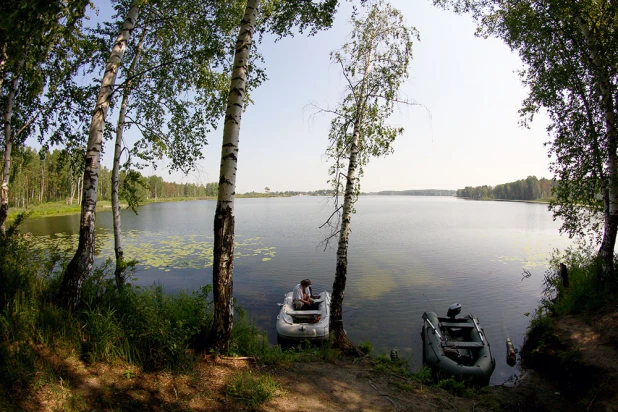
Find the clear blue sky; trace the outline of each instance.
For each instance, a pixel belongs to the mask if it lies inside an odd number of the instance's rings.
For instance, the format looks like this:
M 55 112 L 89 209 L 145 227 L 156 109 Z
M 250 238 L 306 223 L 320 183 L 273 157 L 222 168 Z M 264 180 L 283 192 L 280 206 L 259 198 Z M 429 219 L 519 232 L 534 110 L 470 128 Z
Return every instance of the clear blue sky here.
M 549 178 L 547 150 L 542 144 L 549 139 L 545 131 L 546 117 L 538 115 L 531 129 L 520 128 L 518 110 L 526 94 L 516 71 L 522 67 L 518 56 L 499 40 L 474 37 L 476 26 L 469 16 L 461 16 L 433 7 L 430 0 L 392 0 L 391 4 L 402 11 L 409 25 L 417 27 L 422 40 L 414 45 L 414 57 L 402 95 L 426 106 L 430 113 L 419 107 L 401 107 L 389 123 L 405 127 L 405 133 L 394 143 L 395 153 L 384 158 L 372 159 L 361 182 L 362 191 L 421 189 L 454 189 L 485 184 L 494 185 L 535 175 Z M 338 68 L 330 64 L 329 51 L 341 47 L 349 33 L 350 4 L 342 1 L 333 29 L 310 37 L 298 35 L 275 43 L 268 39 L 258 46 L 265 59 L 265 66 L 269 80 L 253 94 L 255 104 L 248 107 L 242 118 L 236 192 L 262 191 L 266 185 L 274 191 L 327 189 L 328 165 L 325 155 L 329 118 L 323 115 L 311 116 L 316 112 L 309 105 L 335 106 L 342 94 L 344 84 Z M 197 171 L 185 176 L 179 172 L 169 175 L 164 167 L 144 169 L 143 174 L 160 174 L 165 180 L 205 183 L 218 180 L 222 127 L 212 133 Z M 108 143 L 103 164 L 110 167 L 113 147 Z

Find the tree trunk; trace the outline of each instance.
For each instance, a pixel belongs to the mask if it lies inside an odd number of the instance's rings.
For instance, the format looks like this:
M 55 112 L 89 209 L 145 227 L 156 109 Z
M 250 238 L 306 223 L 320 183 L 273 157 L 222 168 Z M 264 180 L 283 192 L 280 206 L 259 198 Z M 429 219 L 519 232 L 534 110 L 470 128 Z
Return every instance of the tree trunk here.
M 339 242 L 337 252 L 337 258 L 336 271 L 331 302 L 330 331 L 333 337 L 333 347 L 354 352 L 362 356 L 362 352 L 348 339 L 344 329 L 342 313 L 344 295 L 347 277 L 347 256 L 351 218 L 354 201 L 355 184 L 358 165 L 359 146 L 361 138 L 361 128 L 366 99 L 368 81 L 372 68 L 373 49 L 370 49 L 366 58 L 365 69 L 363 80 L 357 102 L 353 130 L 353 136 L 350 151 L 343 206 Z
M 333 347 L 348 350 L 356 348 L 347 337 L 344 329 L 342 313 L 344 294 L 347 277 L 347 256 L 352 208 L 354 201 L 354 188 L 356 177 L 356 173 L 358 165 L 357 160 L 359 150 L 361 117 L 360 109 L 354 124 L 353 139 L 350 150 L 348 169 L 344 197 L 340 234 L 337 252 L 337 258 L 335 279 L 333 285 L 333 289 L 331 303 L 330 328 L 330 332 L 333 338 Z
M 2 181 L 0 195 L 0 230 L 3 234 L 5 231 L 5 222 L 8 216 L 8 197 L 10 170 L 12 143 L 11 121 L 12 117 L 14 101 L 19 78 L 19 74 L 23 60 L 19 65 L 16 73 L 14 74 L 10 90 L 8 94 L 4 114 L 4 152 Z
M 242 20 L 235 48 L 234 63 L 230 88 L 228 96 L 223 135 L 218 198 L 214 222 L 214 242 L 213 283 L 214 312 L 213 327 L 207 345 L 218 352 L 224 352 L 228 349 L 233 323 L 233 273 L 234 251 L 234 202 L 240 123 L 245 100 L 245 91 L 249 58 L 260 0 L 248 0 L 244 16 Z
M 2 88 L 5 75 L 4 70 L 8 57 L 6 53 L 7 45 L 6 41 L 2 43 L 2 45 L 0 53 L 0 91 Z
M 120 207 L 119 198 L 119 185 L 120 179 L 119 175 L 122 150 L 122 145 L 123 133 L 126 122 L 126 117 L 127 107 L 132 85 L 131 77 L 132 77 L 140 57 L 148 28 L 144 28 L 134 57 L 126 76 L 127 82 L 124 87 L 123 96 L 117 127 L 113 162 L 112 177 L 112 202 L 115 256 L 116 260 L 115 276 L 117 287 L 120 292 L 124 286 L 125 281 L 124 272 L 124 255 L 122 247 Z
M 592 64 L 595 74 L 596 86 L 600 92 L 607 138 L 606 145 L 608 157 L 606 166 L 609 183 L 607 190 L 603 195 L 604 205 L 604 230 L 603 239 L 598 254 L 601 261 L 603 282 L 614 281 L 614 251 L 618 229 L 618 156 L 616 152 L 618 148 L 618 131 L 616 123 L 616 117 L 612 91 L 613 89 L 607 67 L 603 66 L 601 58 L 602 53 L 587 24 L 580 15 L 576 13 L 575 18 L 579 25 L 589 50 L 589 56 L 587 57 Z
M 39 203 L 42 203 L 45 189 L 45 159 L 44 157 L 41 161 L 41 174 L 40 187 L 38 199 Z
M 82 197 L 79 241 L 77 251 L 65 271 L 60 291 L 60 302 L 68 308 L 73 309 L 78 303 L 81 284 L 86 276 L 91 273 L 94 263 L 95 237 L 95 225 L 98 177 L 104 125 L 110 102 L 119 66 L 125 51 L 126 46 L 138 16 L 139 8 L 135 1 L 130 9 L 115 43 L 106 67 L 90 127 L 83 180 L 83 193 Z

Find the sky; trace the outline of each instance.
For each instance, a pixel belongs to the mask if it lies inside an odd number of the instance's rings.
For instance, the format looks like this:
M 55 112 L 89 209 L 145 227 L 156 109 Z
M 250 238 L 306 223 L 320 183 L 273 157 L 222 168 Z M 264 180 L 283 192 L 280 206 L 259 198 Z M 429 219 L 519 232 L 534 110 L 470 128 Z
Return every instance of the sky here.
M 523 66 L 518 56 L 499 39 L 482 39 L 474 36 L 476 26 L 471 18 L 433 7 L 431 0 L 391 0 L 392 6 L 401 10 L 409 25 L 418 29 L 422 41 L 414 43 L 414 56 L 409 68 L 409 77 L 401 89 L 401 95 L 425 106 L 399 107 L 388 123 L 406 129 L 394 144 L 394 154 L 371 160 L 361 181 L 361 191 L 428 189 L 458 189 L 466 186 L 495 185 L 525 178 L 531 175 L 549 178 L 547 148 L 543 145 L 549 138 L 545 130 L 547 119 L 543 114 L 536 117 L 529 130 L 520 126 L 518 110 L 526 94 L 517 73 Z M 327 188 L 329 162 L 325 155 L 330 117 L 316 112 L 312 105 L 334 107 L 342 97 L 345 84 L 338 67 L 330 63 L 329 53 L 343 44 L 349 36 L 351 4 L 342 0 L 333 28 L 311 37 L 300 35 L 275 42 L 267 38 L 257 46 L 264 57 L 268 80 L 251 95 L 255 103 L 246 108 L 241 122 L 236 193 L 263 192 L 266 186 L 273 191 L 299 190 L 306 191 Z M 156 169 L 149 167 L 141 172 L 147 175 L 156 174 L 168 181 L 204 184 L 218 180 L 223 126 L 210 134 L 197 170 L 186 175 L 180 172 L 168 173 L 163 160 Z M 102 164 L 111 169 L 113 146 L 108 142 Z

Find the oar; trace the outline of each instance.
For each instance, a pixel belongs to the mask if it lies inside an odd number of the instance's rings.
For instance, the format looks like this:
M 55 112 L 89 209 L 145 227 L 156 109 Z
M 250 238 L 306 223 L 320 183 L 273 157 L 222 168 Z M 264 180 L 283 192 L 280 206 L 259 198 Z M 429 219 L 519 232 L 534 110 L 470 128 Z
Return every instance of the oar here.
M 442 336 L 436 328 L 428 318 L 425 312 L 422 317 L 425 321 L 427 321 L 435 333 L 436 333 L 440 340 L 443 340 Z
M 483 333 L 480 328 L 477 322 L 477 319 L 473 317 L 472 318 L 473 322 L 476 329 L 480 337 L 483 344 L 485 343 L 485 340 L 483 336 Z

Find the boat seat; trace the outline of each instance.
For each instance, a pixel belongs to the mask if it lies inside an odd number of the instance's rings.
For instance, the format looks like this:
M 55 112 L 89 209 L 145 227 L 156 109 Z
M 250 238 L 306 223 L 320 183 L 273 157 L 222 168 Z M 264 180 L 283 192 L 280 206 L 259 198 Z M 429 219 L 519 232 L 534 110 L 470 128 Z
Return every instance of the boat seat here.
M 461 341 L 447 341 L 442 343 L 442 347 L 469 349 L 480 348 L 484 347 L 484 343 L 482 342 L 473 342 L 467 341 L 469 342 Z
M 448 328 L 474 328 L 474 325 L 473 325 L 469 323 L 447 322 L 440 322 L 440 326 Z
M 319 310 L 289 310 L 286 312 L 288 315 L 295 316 L 305 316 L 316 315 L 320 315 L 323 313 Z

